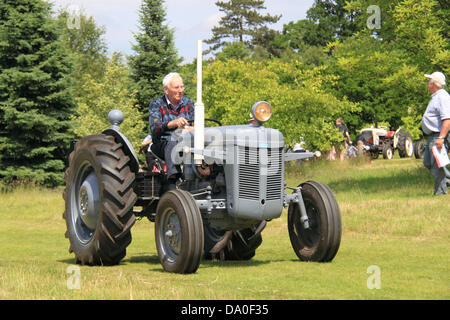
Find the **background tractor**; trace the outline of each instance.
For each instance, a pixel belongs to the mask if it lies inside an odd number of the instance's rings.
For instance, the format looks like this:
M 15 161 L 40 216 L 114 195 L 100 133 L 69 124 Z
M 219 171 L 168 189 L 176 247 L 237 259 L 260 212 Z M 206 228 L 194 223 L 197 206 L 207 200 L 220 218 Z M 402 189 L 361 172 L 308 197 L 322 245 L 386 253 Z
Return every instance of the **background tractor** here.
M 412 137 L 410 133 L 400 128 L 395 131 L 389 131 L 383 128 L 366 128 L 361 130 L 359 135 L 356 138 L 356 142 L 359 150 L 368 154 L 373 159 L 377 159 L 381 153 L 384 159 L 392 159 L 396 149 L 398 153 L 401 158 L 408 157 L 412 157 L 414 150 L 414 145 Z
M 126 249 L 131 241 L 131 229 L 137 217 L 146 217 L 155 224 L 155 239 L 158 255 L 164 270 L 177 273 L 192 273 L 197 270 L 202 258 L 209 259 L 247 260 L 252 258 L 262 241 L 261 233 L 269 220 L 279 218 L 284 208 L 288 208 L 288 227 L 291 244 L 299 259 L 305 261 L 330 262 L 338 252 L 341 236 L 341 217 L 338 204 L 332 191 L 327 185 L 316 181 L 305 181 L 293 187 L 286 186 L 284 169 L 286 161 L 315 157 L 314 153 L 286 153 L 282 132 L 263 126 L 272 114 L 272 106 L 265 101 L 255 102 L 251 113 L 257 124 L 205 127 L 204 107 L 201 101 L 201 43 L 199 43 L 197 96 L 194 129 L 178 136 L 175 156 L 183 172 L 175 190 L 168 190 L 168 182 L 163 160 L 146 149 L 146 164 L 141 165 L 129 141 L 118 129 L 124 117 L 120 111 L 114 110 L 109 113 L 111 127 L 99 134 L 84 137 L 74 145 L 69 157 L 69 166 L 65 174 L 66 186 L 64 191 L 65 207 L 64 217 L 67 227 L 66 235 L 70 243 L 70 252 L 74 252 L 77 263 L 91 265 L 117 265 L 126 254 Z

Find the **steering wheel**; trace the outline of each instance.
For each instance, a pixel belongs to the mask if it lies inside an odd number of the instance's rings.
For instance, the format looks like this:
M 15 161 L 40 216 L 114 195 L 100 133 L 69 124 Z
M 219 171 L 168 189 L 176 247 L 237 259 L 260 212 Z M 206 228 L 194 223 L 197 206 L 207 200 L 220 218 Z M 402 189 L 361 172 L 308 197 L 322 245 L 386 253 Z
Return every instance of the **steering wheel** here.
M 205 122 L 207 121 L 216 123 L 217 124 L 220 126 L 222 126 L 222 123 L 218 120 L 210 118 L 205 118 L 205 120 L 204 118 Z M 194 122 L 193 120 L 189 120 L 188 122 L 189 126 L 191 126 L 195 123 Z M 206 127 L 206 123 L 205 124 Z

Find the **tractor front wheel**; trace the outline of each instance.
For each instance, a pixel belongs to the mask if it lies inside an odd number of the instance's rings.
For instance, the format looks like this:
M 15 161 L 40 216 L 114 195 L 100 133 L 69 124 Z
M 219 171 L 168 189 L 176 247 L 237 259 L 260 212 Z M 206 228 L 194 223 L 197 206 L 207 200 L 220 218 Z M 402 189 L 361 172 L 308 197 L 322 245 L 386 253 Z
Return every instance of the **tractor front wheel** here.
M 416 159 L 423 159 L 423 156 L 425 143 L 423 140 L 419 140 L 414 142 L 414 155 Z
M 339 249 L 341 237 L 341 219 L 340 210 L 336 200 L 330 188 L 326 185 L 322 183 L 314 181 L 309 181 L 300 185 L 303 199 L 309 221 L 310 227 L 306 229 L 301 221 L 300 209 L 297 203 L 290 203 L 288 210 L 288 227 L 291 244 L 298 258 L 303 261 L 324 262 L 332 261 Z
M 383 158 L 386 159 L 391 160 L 393 158 L 393 154 L 394 152 L 392 148 L 389 144 L 385 144 L 383 147 L 383 152 L 382 150 Z
M 199 208 L 191 194 L 182 190 L 175 189 L 167 192 L 160 198 L 157 208 L 155 226 L 155 237 L 159 259 L 165 271 L 176 273 L 194 273 L 198 268 L 201 260 L 204 244 L 203 223 Z

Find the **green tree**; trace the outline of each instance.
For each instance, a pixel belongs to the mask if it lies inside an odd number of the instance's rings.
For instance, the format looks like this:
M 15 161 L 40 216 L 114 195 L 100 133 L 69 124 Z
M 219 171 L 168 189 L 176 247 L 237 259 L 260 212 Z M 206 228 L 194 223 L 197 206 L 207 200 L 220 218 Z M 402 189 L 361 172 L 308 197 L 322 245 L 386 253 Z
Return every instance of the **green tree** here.
M 97 25 L 93 17 L 89 17 L 83 12 L 68 12 L 67 9 L 59 10 L 57 19 L 62 32 L 61 38 L 70 54 L 73 65 L 72 77 L 74 81 L 74 93 L 78 96 L 80 93 L 80 88 L 85 80 L 86 75 L 100 80 L 104 75 L 107 59 L 107 45 L 104 37 L 106 29 Z M 76 24 L 70 20 L 76 19 Z
M 354 35 L 358 30 L 356 19 L 357 13 L 354 11 L 348 11 L 345 7 L 347 0 L 316 0 L 314 4 L 307 12 L 307 20 L 301 20 L 295 24 L 294 23 L 291 27 L 295 33 L 300 34 L 304 43 L 314 46 L 324 46 L 329 42 L 331 42 L 337 38 L 341 39 Z
M 353 12 L 354 18 L 355 16 L 356 29 L 359 34 L 368 35 L 372 35 L 383 41 L 394 41 L 396 38 L 396 30 L 395 32 L 396 22 L 393 16 L 394 10 L 399 3 L 404 0 L 353 0 L 347 2 L 344 7 L 347 12 Z M 380 25 L 375 26 L 373 18 L 380 18 Z M 379 9 L 379 12 L 374 11 Z M 378 12 L 380 15 L 377 17 Z
M 446 9 L 440 6 L 438 1 L 433 0 L 427 1 L 404 0 L 395 7 L 393 15 L 396 23 L 395 29 L 397 38 L 396 43 L 398 47 L 407 52 L 408 56 L 412 62 L 417 64 L 424 71 L 431 72 L 435 70 L 439 70 L 449 74 L 450 72 L 450 42 L 446 34 L 448 35 L 448 20 L 441 20 L 447 14 L 448 18 L 448 4 Z
M 163 77 L 168 73 L 176 70 L 178 65 L 181 61 L 174 45 L 173 32 L 164 22 L 166 15 L 163 5 L 163 0 L 143 0 L 142 4 L 139 11 L 139 26 L 140 32 L 134 35 L 137 44 L 133 45 L 132 48 L 135 53 L 129 57 L 129 65 L 131 69 L 131 76 L 135 83 L 139 108 L 145 119 L 148 115 L 148 104 L 154 99 L 161 94 L 162 82 Z
M 120 128 L 121 132 L 130 140 L 136 150 L 138 150 L 141 142 L 145 136 L 143 133 L 147 127 L 137 107 L 136 92 L 131 91 L 131 81 L 128 68 L 124 64 L 120 55 L 114 54 L 107 63 L 105 75 L 102 79 L 98 80 L 88 75 L 82 87 L 84 95 L 78 98 L 78 115 L 73 117 L 75 125 L 75 132 L 80 137 L 99 133 L 111 126 L 108 120 L 108 113 L 113 109 L 118 109 L 123 112 L 125 119 Z
M 354 10 L 346 10 L 346 0 L 316 0 L 313 5 L 307 12 L 307 19 L 303 19 L 296 22 L 292 21 L 284 25 L 281 33 L 275 34 L 270 42 L 271 51 L 275 56 L 287 59 L 298 59 L 308 64 L 320 65 L 326 63 L 327 58 L 323 51 L 327 44 L 339 39 L 344 39 L 353 35 L 360 30 L 356 18 L 361 14 Z
M 56 185 L 63 182 L 62 172 L 65 166 L 66 155 L 73 133 L 71 129 L 70 117 L 75 105 L 70 90 L 69 76 L 71 69 L 64 46 L 59 39 L 60 35 L 55 21 L 51 17 L 51 8 L 49 3 L 39 0 L 3 0 L 0 4 L 0 178 L 5 181 L 22 180 L 34 180 L 47 185 Z
M 258 11 L 266 9 L 264 5 L 264 0 L 230 0 L 226 1 L 217 1 L 216 4 L 221 12 L 225 14 L 219 21 L 219 26 L 214 27 L 212 30 L 213 35 L 211 39 L 204 41 L 211 46 L 207 51 L 208 53 L 217 50 L 223 46 L 227 41 L 234 40 L 244 43 L 251 47 L 254 43 L 251 41 L 255 38 L 258 38 L 260 43 L 264 37 L 269 32 L 266 24 L 278 22 L 282 15 L 274 16 L 269 14 L 263 15 Z
M 402 118 L 410 115 L 410 110 L 422 110 L 427 96 L 425 83 L 422 74 L 416 65 L 408 63 L 408 59 L 405 53 L 394 45 L 369 36 L 363 36 L 359 38 L 350 38 L 342 42 L 334 42 L 333 58 L 329 71 L 339 77 L 339 81 L 332 85 L 334 89 L 334 95 L 341 99 L 345 98 L 360 105 L 362 110 L 350 117 L 349 129 L 359 129 L 366 124 L 373 124 L 377 121 L 389 123 L 393 128 L 403 125 Z
M 241 59 L 249 58 L 251 54 L 251 50 L 244 43 L 236 41 L 232 41 L 234 42 L 229 42 L 225 44 L 221 52 L 217 53 L 216 58 L 223 61 L 230 59 L 240 60 Z
M 326 66 L 311 68 L 297 61 L 285 62 L 279 59 L 273 59 L 266 61 L 238 60 L 229 59 L 225 61 L 216 61 L 204 69 L 204 101 L 207 116 L 220 120 L 225 125 L 243 124 L 248 122 L 251 107 L 256 101 L 267 100 L 273 106 L 273 116 L 267 125 L 280 130 L 284 136 L 286 144 L 292 145 L 303 137 L 311 149 L 329 150 L 332 144 L 338 141 L 341 136 L 334 127 L 334 121 L 337 116 L 345 116 L 358 110 L 357 104 L 349 102 L 345 99 L 339 100 L 323 89 L 325 82 L 335 82 L 336 77 L 325 72 Z

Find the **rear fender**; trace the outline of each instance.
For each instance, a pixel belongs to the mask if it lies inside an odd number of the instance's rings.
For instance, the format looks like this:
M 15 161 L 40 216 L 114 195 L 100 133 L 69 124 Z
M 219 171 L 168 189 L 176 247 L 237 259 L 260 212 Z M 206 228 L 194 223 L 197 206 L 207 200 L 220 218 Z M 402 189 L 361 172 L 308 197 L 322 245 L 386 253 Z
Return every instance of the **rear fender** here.
M 106 135 L 109 135 L 114 137 L 118 143 L 122 143 L 123 147 L 123 151 L 126 155 L 130 157 L 130 169 L 136 174 L 139 170 L 139 164 L 137 156 L 132 145 L 126 137 L 120 132 L 119 131 L 112 128 L 111 128 L 104 130 L 102 133 Z

